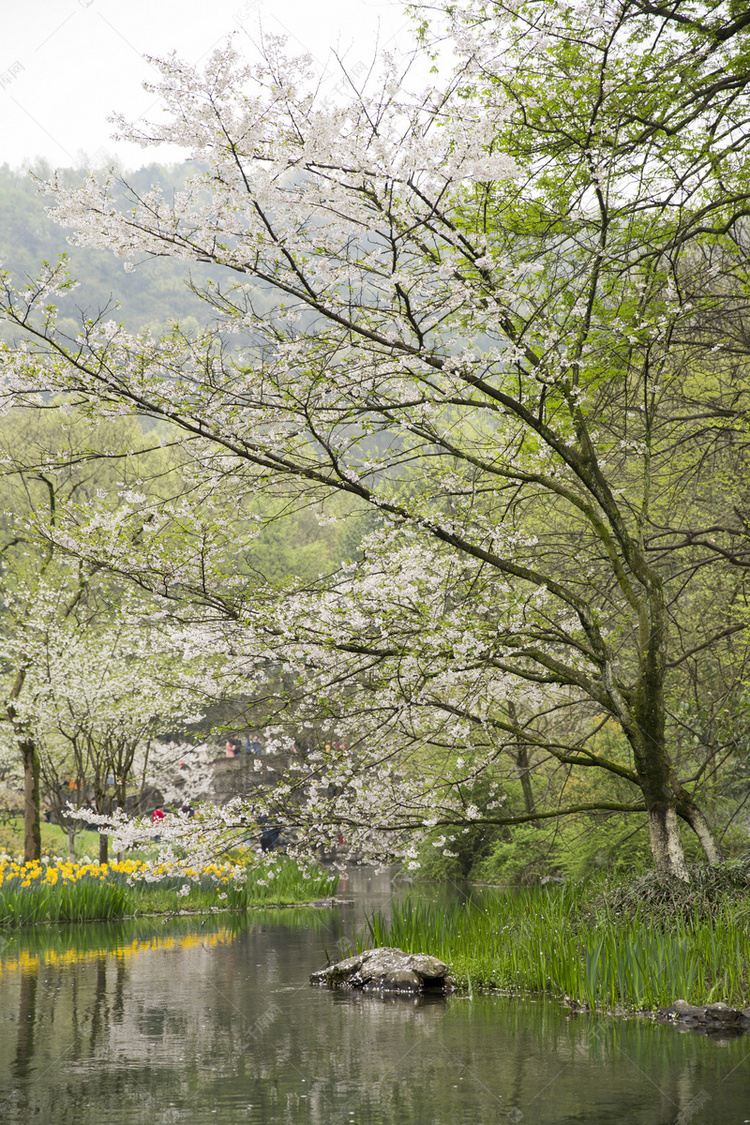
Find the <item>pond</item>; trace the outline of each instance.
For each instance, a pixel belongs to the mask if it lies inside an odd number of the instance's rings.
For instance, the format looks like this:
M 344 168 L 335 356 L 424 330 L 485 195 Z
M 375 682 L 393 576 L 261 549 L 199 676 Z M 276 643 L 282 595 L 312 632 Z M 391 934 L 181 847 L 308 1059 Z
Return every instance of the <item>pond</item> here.
M 312 988 L 307 975 L 325 964 L 327 951 L 338 955 L 341 930 L 349 932 L 365 911 L 388 903 L 392 889 L 388 879 L 363 869 L 352 873 L 347 891 L 354 904 L 326 911 L 288 910 L 201 919 L 147 919 L 119 925 L 0 933 L 0 1123 L 151 1125 L 165 1122 L 333 1125 L 467 1125 L 508 1121 L 528 1125 L 621 1122 L 631 1125 L 731 1125 L 750 1121 L 750 1037 L 718 1041 L 639 1018 L 575 1017 L 561 1005 L 544 997 L 483 995 L 423 999 L 383 998 Z

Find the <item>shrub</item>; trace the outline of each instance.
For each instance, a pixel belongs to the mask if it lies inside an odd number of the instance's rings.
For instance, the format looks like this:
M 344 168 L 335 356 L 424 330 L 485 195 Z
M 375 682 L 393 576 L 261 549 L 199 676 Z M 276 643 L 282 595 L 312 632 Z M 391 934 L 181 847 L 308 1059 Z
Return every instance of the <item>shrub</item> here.
M 689 865 L 690 883 L 675 879 L 660 882 L 653 870 L 627 882 L 609 884 L 596 899 L 596 908 L 625 917 L 636 913 L 649 915 L 658 922 L 666 916 L 679 915 L 687 919 L 702 917 L 714 918 L 727 903 L 747 908 L 750 915 L 750 852 L 743 857 L 716 865 L 694 864 Z

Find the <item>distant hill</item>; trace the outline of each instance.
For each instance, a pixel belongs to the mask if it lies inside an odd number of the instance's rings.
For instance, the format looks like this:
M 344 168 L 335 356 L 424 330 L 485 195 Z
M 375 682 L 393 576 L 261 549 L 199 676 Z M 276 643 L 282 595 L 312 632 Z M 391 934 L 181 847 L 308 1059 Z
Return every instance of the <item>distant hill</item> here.
M 11 169 L 7 164 L 0 166 L 0 261 L 16 284 L 37 275 L 43 261 L 53 261 L 64 253 L 68 254 L 70 273 L 79 280 L 81 286 L 58 302 L 62 316 L 71 317 L 69 328 L 73 329 L 83 309 L 91 316 L 116 299 L 121 306 L 111 314 L 134 332 L 150 328 L 159 332 L 178 320 L 189 331 L 210 319 L 210 309 L 185 285 L 190 277 L 199 285 L 219 272 L 215 267 L 157 259 L 136 262 L 134 272 L 125 272 L 123 262 L 108 252 L 86 247 L 71 246 L 66 240 L 71 232 L 56 224 L 45 209 L 53 205 L 53 197 L 40 193 L 40 186 L 51 174 L 51 168 L 40 161 L 30 173 Z M 127 176 L 128 182 L 141 191 L 157 183 L 168 189 L 181 187 L 196 165 L 186 164 L 169 167 L 153 164 Z M 69 169 L 63 173 L 68 183 L 81 182 L 86 174 L 84 170 Z

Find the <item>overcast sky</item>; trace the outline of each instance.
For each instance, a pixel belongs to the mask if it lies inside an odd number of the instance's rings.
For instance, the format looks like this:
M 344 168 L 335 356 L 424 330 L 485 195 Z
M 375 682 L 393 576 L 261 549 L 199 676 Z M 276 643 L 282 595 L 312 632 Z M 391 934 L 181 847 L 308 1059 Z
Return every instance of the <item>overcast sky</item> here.
M 41 155 L 54 166 L 78 165 L 84 153 L 92 166 L 105 164 L 115 154 L 131 169 L 158 157 L 154 151 L 113 143 L 107 115 L 118 110 L 131 120 L 155 115 L 154 96 L 143 90 L 142 83 L 156 77 L 143 55 L 164 55 L 172 51 L 195 64 L 235 32 L 237 47 L 252 58 L 260 20 L 265 32 L 288 35 L 294 53 L 303 49 L 324 67 L 333 47 L 346 54 L 349 65 L 371 61 L 376 43 L 392 51 L 410 40 L 409 25 L 399 0 L 267 0 L 27 0 L 24 5 L 3 0 L 0 51 L 0 162 L 19 168 Z M 161 153 L 161 159 L 180 159 L 180 153 Z

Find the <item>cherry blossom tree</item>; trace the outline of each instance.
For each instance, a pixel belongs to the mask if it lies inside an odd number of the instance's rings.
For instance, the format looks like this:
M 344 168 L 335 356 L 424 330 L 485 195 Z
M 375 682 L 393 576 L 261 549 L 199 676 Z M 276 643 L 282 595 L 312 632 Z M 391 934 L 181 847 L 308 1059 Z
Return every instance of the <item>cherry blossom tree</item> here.
M 54 541 L 44 532 L 54 528 L 68 490 L 31 451 L 38 437 L 18 428 L 13 417 L 8 417 L 5 426 L 2 454 L 4 515 L 2 521 L 2 544 L 0 577 L 2 597 L 2 646 L 0 653 L 3 687 L 2 731 L 7 754 L 11 744 L 20 757 L 24 792 L 24 853 L 27 861 L 41 858 L 40 809 L 40 762 L 37 740 L 24 715 L 24 699 L 29 690 L 28 673 L 39 658 L 38 635 L 50 622 L 74 616 L 80 603 L 86 600 L 90 580 L 98 567 L 89 567 L 57 550 Z
M 475 0 L 425 11 L 421 49 L 436 52 L 433 81 L 415 95 L 394 59 L 343 105 L 321 101 L 309 64 L 270 39 L 261 65 L 245 64 L 230 43 L 200 71 L 173 58 L 154 60 L 165 118 L 152 125 L 118 126 L 128 139 L 181 145 L 202 168 L 179 193 L 131 192 L 129 208 L 111 177 L 73 190 L 57 183 L 57 216 L 82 244 L 109 247 L 133 269 L 144 254 L 215 264 L 215 280 L 201 289 L 211 318 L 200 335 L 132 336 L 105 312 L 87 319 L 73 341 L 55 330 L 54 293 L 70 284 L 62 264 L 18 290 L 7 281 L 1 309 L 27 340 L 4 356 L 4 380 L 14 401 L 51 387 L 108 414 L 144 414 L 180 428 L 196 489 L 232 507 L 269 492 L 331 518 L 327 497 L 348 495 L 368 529 L 354 566 L 294 588 L 255 587 L 226 570 L 207 530 L 204 549 L 174 552 L 153 534 L 151 568 L 165 596 L 186 596 L 225 622 L 227 646 L 260 692 L 269 666 L 283 666 L 300 723 L 325 714 L 349 755 L 330 749 L 299 784 L 291 777 L 268 804 L 322 834 L 338 824 L 354 845 L 414 856 L 415 831 L 445 825 L 448 836 L 481 819 L 504 824 L 499 788 L 481 810 L 466 788 L 516 752 L 571 769 L 605 771 L 631 790 L 614 808 L 647 814 L 655 865 L 660 874 L 687 878 L 679 820 L 695 831 L 711 863 L 721 856 L 695 787 L 702 769 L 694 754 L 679 755 L 680 723 L 671 708 L 688 669 L 720 652 L 729 671 L 742 625 L 732 613 L 748 564 L 746 529 L 727 481 L 745 460 L 748 176 L 747 137 L 750 17 L 725 0 L 602 0 L 589 4 Z M 596 731 L 614 719 L 628 749 L 622 761 L 597 749 Z M 108 542 L 110 566 L 125 567 L 124 540 Z M 565 802 L 519 819 L 576 811 Z
M 11 414 L 4 419 L 0 456 L 3 513 L 0 523 L 0 677 L 3 705 L 0 714 L 0 744 L 6 754 L 20 758 L 24 789 L 25 859 L 41 857 L 39 814 L 43 787 L 59 815 L 68 799 L 90 801 L 102 812 L 112 799 L 123 803 L 137 755 L 149 739 L 168 730 L 176 718 L 199 711 L 213 688 L 208 666 L 217 660 L 210 646 L 205 658 L 197 656 L 198 634 L 171 618 L 155 600 L 136 596 L 137 586 L 118 583 L 98 561 L 84 560 L 72 547 L 80 537 L 117 534 L 131 543 L 143 533 L 145 495 L 132 489 L 135 464 L 140 485 L 145 488 L 143 459 L 154 454 L 153 442 L 144 439 L 139 426 L 93 424 L 78 412 L 51 410 Z M 157 442 L 157 458 L 149 467 L 153 478 L 162 482 L 169 467 Z M 63 794 L 64 783 L 74 787 Z
M 154 607 L 134 604 L 131 598 L 106 618 L 84 628 L 67 620 L 61 629 L 44 629 L 43 647 L 34 666 L 24 698 L 27 708 L 22 720 L 33 731 L 40 754 L 42 775 L 67 826 L 66 805 L 70 804 L 103 813 L 128 806 L 128 798 L 137 795 L 154 776 L 153 765 L 161 766 L 161 776 L 166 778 L 164 754 L 153 748 L 156 738 L 179 726 L 188 729 L 202 717 L 202 708 L 216 697 L 216 686 L 210 667 L 215 658 L 200 651 L 205 638 L 154 614 Z M 100 834 L 100 862 L 107 862 L 107 834 Z M 65 779 L 73 781 L 74 788 L 66 793 Z M 148 764 L 153 751 L 158 762 Z

